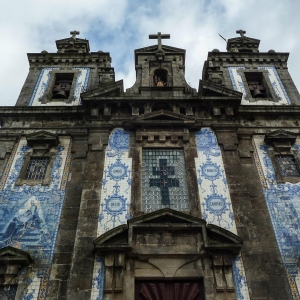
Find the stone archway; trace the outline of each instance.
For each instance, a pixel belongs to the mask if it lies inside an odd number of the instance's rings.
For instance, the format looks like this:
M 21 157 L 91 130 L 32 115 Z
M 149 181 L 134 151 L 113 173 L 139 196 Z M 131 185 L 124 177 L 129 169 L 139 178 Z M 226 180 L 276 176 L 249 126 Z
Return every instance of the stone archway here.
M 123 299 L 148 300 L 156 299 L 160 300 L 176 299 L 203 300 L 209 297 L 217 300 L 224 299 L 224 291 L 232 299 L 235 295 L 232 270 L 233 257 L 239 253 L 243 241 L 236 235 L 215 225 L 207 224 L 205 220 L 180 212 L 170 209 L 162 209 L 130 220 L 127 225 L 122 225 L 111 230 L 98 237 L 94 242 L 97 255 L 104 257 L 105 269 L 104 300 L 125 300 Z M 187 296 L 183 292 L 186 288 L 190 298 L 181 298 Z

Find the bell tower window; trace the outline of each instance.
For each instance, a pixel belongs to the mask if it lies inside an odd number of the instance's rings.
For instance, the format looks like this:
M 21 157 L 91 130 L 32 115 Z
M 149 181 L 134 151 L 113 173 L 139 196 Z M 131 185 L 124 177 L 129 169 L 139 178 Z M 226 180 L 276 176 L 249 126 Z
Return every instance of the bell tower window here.
M 70 94 L 71 89 L 74 76 L 74 73 L 59 73 L 55 74 L 55 81 L 52 92 L 52 99 L 68 99 Z
M 246 79 L 252 98 L 267 98 L 269 97 L 268 94 L 265 81 L 263 75 L 263 73 L 259 72 L 244 72 Z
M 169 86 L 168 85 L 168 74 L 167 70 L 163 69 L 158 69 L 154 71 L 153 80 L 153 82 L 154 86 L 161 87 Z

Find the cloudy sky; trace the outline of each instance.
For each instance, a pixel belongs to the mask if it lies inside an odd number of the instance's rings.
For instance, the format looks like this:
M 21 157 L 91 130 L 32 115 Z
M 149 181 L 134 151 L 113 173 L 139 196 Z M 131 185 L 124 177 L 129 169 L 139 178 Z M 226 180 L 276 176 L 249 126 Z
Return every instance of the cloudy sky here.
M 226 42 L 219 37 L 218 32 L 227 39 L 237 36 L 236 29 L 242 29 L 247 31 L 246 36 L 261 39 L 260 53 L 273 49 L 277 52 L 290 52 L 289 69 L 296 85 L 300 90 L 300 56 L 299 52 L 300 46 L 299 34 L 300 22 L 300 0 L 158 0 L 154 1 L 146 0 L 87 0 L 83 1 L 65 0 L 22 0 L 18 1 L 3 1 L 0 13 L 1 44 L 0 51 L 0 106 L 14 106 L 28 72 L 28 63 L 26 53 L 38 53 L 44 50 L 56 53 L 55 40 L 70 37 L 69 32 L 75 29 L 80 31 L 79 37 L 89 39 L 91 51 L 102 50 L 111 54 L 112 60 L 112 65 L 115 69 L 117 80 L 123 79 L 125 88 L 132 86 L 135 80 L 134 49 L 154 44 L 154 40 L 148 40 L 148 34 L 160 32 L 171 34 L 171 40 L 163 40 L 164 44 L 186 49 L 186 79 L 194 87 L 198 87 L 198 83 L 201 76 L 203 64 L 208 52 L 215 48 L 225 52 Z

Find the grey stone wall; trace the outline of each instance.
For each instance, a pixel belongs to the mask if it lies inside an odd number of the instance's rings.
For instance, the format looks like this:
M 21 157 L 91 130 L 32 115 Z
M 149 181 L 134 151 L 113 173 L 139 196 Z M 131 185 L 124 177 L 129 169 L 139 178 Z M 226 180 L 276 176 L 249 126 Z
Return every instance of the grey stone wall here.
M 286 275 L 275 237 L 271 221 L 262 190 L 257 170 L 252 155 L 252 142 L 250 135 L 245 139 L 240 139 L 238 151 L 231 150 L 227 151 L 223 149 L 223 157 L 226 174 L 231 197 L 238 235 L 245 240 L 242 248 L 242 256 L 251 300 L 262 299 L 292 299 L 289 286 Z M 217 133 L 218 142 L 224 145 L 224 140 L 229 144 L 236 141 L 227 133 Z

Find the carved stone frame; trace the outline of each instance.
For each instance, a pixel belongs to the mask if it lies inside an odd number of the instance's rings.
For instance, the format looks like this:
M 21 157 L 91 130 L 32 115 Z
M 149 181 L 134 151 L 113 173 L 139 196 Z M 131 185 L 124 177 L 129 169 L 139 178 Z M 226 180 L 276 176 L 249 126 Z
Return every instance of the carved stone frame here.
M 300 156 L 297 150 L 293 149 L 291 149 L 287 152 L 283 153 L 281 153 L 273 149 L 269 149 L 268 152 L 268 154 L 271 160 L 274 167 L 275 172 L 276 176 L 276 179 L 278 183 L 287 183 L 285 182 L 294 183 L 299 183 L 300 181 L 300 177 L 295 177 L 289 176 L 291 177 L 285 177 L 281 175 L 280 169 L 276 159 L 276 155 L 293 155 L 295 159 L 298 166 L 299 168 L 300 166 Z
M 244 84 L 245 89 L 246 93 L 245 99 L 249 101 L 249 102 L 264 101 L 268 101 L 279 102 L 280 98 L 276 95 L 274 91 L 270 80 L 268 76 L 268 70 L 260 69 L 238 69 L 237 71 L 238 73 L 241 77 Z M 271 94 L 271 97 L 265 98 L 253 98 L 251 95 L 250 89 L 249 89 L 245 73 L 262 73 L 262 75 L 267 86 L 266 87 L 268 91 L 269 94 Z
M 15 185 L 19 186 L 24 184 L 29 185 L 35 185 L 39 184 L 44 185 L 49 185 L 51 181 L 51 175 L 53 164 L 57 154 L 56 146 L 60 143 L 58 137 L 54 134 L 45 131 L 41 131 L 30 134 L 26 136 L 27 144 L 31 149 L 26 152 L 24 156 L 24 161 L 18 178 L 16 181 Z M 29 180 L 25 179 L 27 169 L 29 165 L 31 158 L 49 158 L 50 160 L 47 167 L 44 179 L 40 180 Z
M 49 72 L 50 77 L 49 80 L 48 85 L 44 93 L 44 95 L 39 101 L 43 104 L 51 103 L 56 102 L 61 102 L 70 103 L 74 101 L 75 101 L 74 94 L 75 89 L 77 80 L 80 74 L 80 70 L 53 70 Z M 68 99 L 52 99 L 52 92 L 55 82 L 56 73 L 57 74 L 64 74 L 66 73 L 70 73 L 74 74 L 74 75 L 70 92 L 69 97 Z

